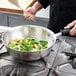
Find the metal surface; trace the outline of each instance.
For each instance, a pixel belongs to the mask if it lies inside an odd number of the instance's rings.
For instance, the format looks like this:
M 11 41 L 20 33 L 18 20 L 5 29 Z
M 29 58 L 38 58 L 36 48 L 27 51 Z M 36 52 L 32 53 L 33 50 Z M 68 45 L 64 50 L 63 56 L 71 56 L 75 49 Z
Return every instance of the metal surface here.
M 72 53 L 76 53 L 76 38 L 74 37 L 63 36 L 59 36 L 56 41 L 52 48 L 51 47 L 51 51 L 45 58 L 44 56 L 44 60 L 42 59 L 34 61 L 26 62 L 28 61 L 18 60 L 12 56 L 8 54 L 7 50 L 5 53 L 1 52 L 2 51 L 6 50 L 7 49 L 3 46 L 2 47 L 2 42 L 0 42 L 1 45 L 0 46 L 1 47 L 0 54 L 0 76 L 14 76 L 12 75 L 17 76 L 76 76 L 76 70 L 75 65 L 76 61 L 72 62 L 73 58 L 69 58 L 72 56 L 66 55 L 65 53 L 61 53 L 67 51 Z M 52 72 L 48 73 L 49 71 L 53 70 Z M 58 47 L 60 51 L 56 51 L 58 50 Z M 52 67 L 53 64 L 53 69 Z M 4 47 L 5 49 L 3 49 Z
M 12 75 L 17 76 L 16 72 L 17 74 L 18 72 L 19 76 L 47 76 L 48 75 L 49 67 L 50 69 L 53 63 L 53 61 L 56 55 L 55 51 L 57 50 L 60 44 L 60 41 L 56 41 L 56 47 L 54 44 L 54 48 L 53 48 L 51 53 L 50 51 L 50 53 L 46 58 L 45 56 L 46 64 L 43 60 L 43 59 L 31 62 L 26 62 L 25 60 L 25 62 L 17 60 L 8 54 L 1 54 L 0 56 L 1 66 L 3 66 L 3 68 L 4 68 L 4 69 L 3 70 L 1 67 L 2 71 L 4 70 L 5 72 L 4 73 L 5 76 L 8 75 Z M 58 59 L 57 60 L 61 59 L 59 60 L 61 60 L 60 62 L 61 64 L 61 61 L 64 62 L 65 62 L 65 57 L 61 56 L 57 57 Z M 7 66 L 6 65 L 10 66 L 8 69 L 7 67 L 8 71 L 8 73 L 6 69 L 6 68 L 5 69 L 4 67 L 5 67 Z M 13 66 L 13 69 L 9 71 L 9 68 L 10 70 Z M 2 72 L 1 76 L 3 75 L 3 74 Z M 45 65 L 48 64 L 50 65 Z
M 69 56 L 67 56 L 63 53 L 62 52 L 62 51 L 66 51 L 66 50 L 74 52 L 74 49 L 71 49 L 73 44 L 74 44 L 76 43 L 76 41 L 75 43 L 76 38 L 74 39 L 71 37 L 72 38 L 66 37 L 60 36 L 62 37 L 58 37 L 60 38 L 56 40 L 56 42 L 52 48 L 52 50 L 48 56 L 47 57 L 43 57 L 45 58 L 46 64 L 44 62 L 43 61 L 42 59 L 40 60 L 30 62 L 26 62 L 25 60 L 25 62 L 18 60 L 17 60 L 10 55 L 5 53 L 6 54 L 0 54 L 0 68 L 1 66 L 0 70 L 1 76 L 5 75 L 5 76 L 9 75 L 20 76 L 76 76 L 76 69 L 74 69 L 70 63 L 72 60 L 69 60 L 68 57 Z M 53 69 L 53 73 L 50 72 L 50 74 L 48 74 L 49 68 Z M 66 40 L 71 41 L 72 41 L 72 45 L 66 42 Z M 56 59 L 54 63 L 53 62 L 56 55 Z M 60 51 L 59 52 L 57 51 L 58 49 L 58 47 Z M 52 65 L 54 65 L 54 68 L 52 68 Z M 46 66 L 48 65 L 45 65 L 48 64 L 50 65 Z M 6 68 L 7 65 L 7 70 Z M 74 43 L 73 42 L 74 40 Z
M 29 61 L 33 60 L 37 60 L 46 56 L 49 54 L 51 48 L 54 44 L 56 40 L 56 37 L 54 33 L 50 30 L 44 27 L 32 25 L 29 25 L 25 26 L 21 26 L 17 28 L 17 27 L 11 30 L 12 31 L 5 32 L 2 36 L 2 41 L 6 47 L 8 52 L 11 53 L 9 54 L 18 59 L 20 59 Z M 19 39 L 26 38 L 27 37 L 37 40 L 37 41 L 42 40 L 48 41 L 48 47 L 45 49 L 40 51 L 30 52 L 24 52 L 16 51 L 12 49 L 8 48 L 8 43 L 13 40 L 15 39 Z

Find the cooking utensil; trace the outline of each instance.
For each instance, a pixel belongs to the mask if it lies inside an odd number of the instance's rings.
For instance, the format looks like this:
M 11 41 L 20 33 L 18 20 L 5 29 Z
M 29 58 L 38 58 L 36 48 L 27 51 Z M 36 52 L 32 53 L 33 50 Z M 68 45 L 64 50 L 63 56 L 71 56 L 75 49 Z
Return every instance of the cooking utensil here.
M 8 1 L 18 7 L 22 10 L 24 10 L 30 6 L 30 7 L 38 0 L 22 0 L 24 1 L 20 0 L 8 0 Z
M 33 60 L 37 60 L 42 58 L 48 55 L 51 50 L 51 48 L 54 44 L 56 41 L 56 37 L 62 34 L 61 32 L 57 34 L 53 34 L 55 33 L 50 30 L 44 27 L 40 26 L 31 25 L 28 25 L 24 26 L 20 26 L 15 28 L 15 26 L 13 30 L 13 28 L 9 31 L 4 33 L 3 35 L 2 33 L 2 41 L 5 46 L 6 47 L 8 52 L 9 52 L 9 54 L 18 59 L 29 61 Z M 11 40 L 25 38 L 26 37 L 29 37 L 34 39 L 38 41 L 41 40 L 42 40 L 48 41 L 48 47 L 45 49 L 40 51 L 30 52 L 23 52 L 14 50 L 8 47 L 8 44 Z

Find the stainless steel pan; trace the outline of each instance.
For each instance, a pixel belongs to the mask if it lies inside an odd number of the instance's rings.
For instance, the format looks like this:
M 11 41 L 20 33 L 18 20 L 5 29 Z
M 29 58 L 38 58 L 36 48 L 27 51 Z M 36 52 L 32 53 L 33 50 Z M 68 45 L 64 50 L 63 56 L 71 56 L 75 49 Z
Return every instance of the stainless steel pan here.
M 6 47 L 8 52 L 9 52 L 9 54 L 18 59 L 24 60 L 28 61 L 37 60 L 44 57 L 48 55 L 51 50 L 51 48 L 54 44 L 56 41 L 56 36 L 61 35 L 61 33 L 57 34 L 59 35 L 53 33 L 52 31 L 44 27 L 32 25 L 26 25 L 24 26 L 19 26 L 13 29 L 13 28 L 9 31 L 4 33 L 3 35 L 2 33 L 2 41 L 5 46 Z M 44 40 L 48 41 L 48 48 L 47 48 L 44 50 L 32 52 L 22 52 L 11 49 L 8 47 L 8 44 L 11 40 L 25 38 L 26 37 L 28 37 L 38 40 Z

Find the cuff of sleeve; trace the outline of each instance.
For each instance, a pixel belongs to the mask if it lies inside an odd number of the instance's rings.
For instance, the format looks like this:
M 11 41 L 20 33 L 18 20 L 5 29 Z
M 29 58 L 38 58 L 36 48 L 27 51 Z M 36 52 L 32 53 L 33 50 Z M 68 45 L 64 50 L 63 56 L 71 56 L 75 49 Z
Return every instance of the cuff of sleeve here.
M 45 8 L 51 3 L 47 1 L 49 0 L 36 0 L 41 4 L 43 4 L 41 5 Z

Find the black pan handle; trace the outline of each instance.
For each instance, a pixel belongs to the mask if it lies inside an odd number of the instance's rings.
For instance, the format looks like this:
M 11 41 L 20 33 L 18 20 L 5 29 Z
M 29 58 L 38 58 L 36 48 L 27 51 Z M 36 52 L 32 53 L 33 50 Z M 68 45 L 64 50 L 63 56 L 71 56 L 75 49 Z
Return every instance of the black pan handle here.
M 69 34 L 70 31 L 73 27 L 69 28 L 66 29 L 62 30 L 61 31 L 62 35 L 68 36 L 72 36 Z

